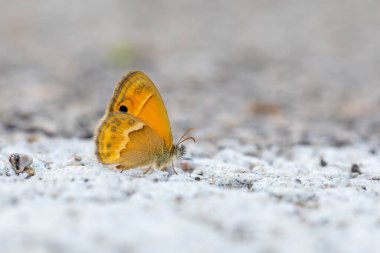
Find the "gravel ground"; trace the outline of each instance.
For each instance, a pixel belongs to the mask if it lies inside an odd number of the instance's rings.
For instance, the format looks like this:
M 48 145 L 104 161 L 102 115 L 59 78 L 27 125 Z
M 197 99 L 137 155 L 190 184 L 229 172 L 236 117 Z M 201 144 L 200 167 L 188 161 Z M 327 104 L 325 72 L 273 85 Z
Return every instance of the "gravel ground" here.
M 166 1 L 111 0 L 107 1 L 0 1 L 0 179 L 0 252 L 152 252 L 156 251 L 181 252 L 378 252 L 380 231 L 380 110 L 380 54 L 380 2 L 369 0 L 357 1 L 247 0 L 208 2 L 198 0 Z M 96 162 L 92 139 L 95 126 L 100 118 L 117 82 L 125 73 L 140 68 L 151 77 L 161 92 L 168 110 L 175 140 L 191 126 L 198 143 L 188 144 L 189 152 L 187 159 L 176 163 L 178 174 L 156 171 L 144 176 L 141 168 L 119 173 Z M 14 172 L 8 158 L 13 153 L 25 154 L 32 158 L 35 175 Z

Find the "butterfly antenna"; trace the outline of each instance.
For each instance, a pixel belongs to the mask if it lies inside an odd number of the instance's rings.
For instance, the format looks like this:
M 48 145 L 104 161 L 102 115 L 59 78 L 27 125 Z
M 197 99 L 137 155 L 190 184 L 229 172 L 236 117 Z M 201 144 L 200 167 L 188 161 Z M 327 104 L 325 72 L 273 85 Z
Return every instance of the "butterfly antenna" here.
M 172 168 L 175 174 L 178 175 L 178 174 L 175 169 L 173 159 L 172 162 Z
M 177 144 L 178 145 L 184 141 L 183 139 L 189 132 L 193 130 L 193 128 L 189 128 L 180 138 Z M 192 138 L 194 141 L 195 143 L 195 140 L 192 136 Z
M 179 142 L 177 145 L 178 145 L 188 140 L 193 140 L 193 142 L 196 142 L 195 138 L 190 136 L 191 137 L 187 137 Z

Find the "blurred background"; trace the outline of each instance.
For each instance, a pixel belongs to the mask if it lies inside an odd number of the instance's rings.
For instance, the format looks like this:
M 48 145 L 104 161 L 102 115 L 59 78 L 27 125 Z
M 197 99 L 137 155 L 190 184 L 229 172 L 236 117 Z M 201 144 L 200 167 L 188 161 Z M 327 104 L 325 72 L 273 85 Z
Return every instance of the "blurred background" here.
M 274 144 L 284 147 L 295 144 L 343 146 L 365 141 L 377 146 L 380 136 L 380 12 L 380 2 L 373 0 L 327 0 L 315 1 L 293 0 L 235 0 L 208 1 L 192 0 L 170 1 L 113 0 L 105 1 L 84 0 L 46 1 L 2 1 L 0 3 L 0 131 L 3 138 L 21 134 L 27 136 L 40 134 L 55 137 L 68 137 L 91 138 L 95 127 L 103 112 L 117 82 L 129 71 L 138 69 L 146 72 L 156 84 L 166 103 L 175 139 L 189 127 L 197 128 L 196 137 L 205 143 L 209 152 L 223 145 L 239 145 L 253 142 L 263 147 Z

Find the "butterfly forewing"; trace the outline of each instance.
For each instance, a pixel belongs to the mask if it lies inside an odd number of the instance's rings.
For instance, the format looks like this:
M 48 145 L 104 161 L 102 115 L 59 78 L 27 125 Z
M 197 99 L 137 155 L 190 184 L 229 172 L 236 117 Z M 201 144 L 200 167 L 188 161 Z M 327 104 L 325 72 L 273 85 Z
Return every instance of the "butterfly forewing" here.
M 161 97 L 157 89 L 151 80 L 141 71 L 136 71 L 130 73 L 120 81 L 115 90 L 112 100 L 108 107 L 107 112 L 110 113 L 121 112 L 129 114 L 137 118 L 143 122 L 156 132 L 162 139 L 165 145 L 169 149 L 172 145 L 172 137 L 169 120 L 165 106 Z

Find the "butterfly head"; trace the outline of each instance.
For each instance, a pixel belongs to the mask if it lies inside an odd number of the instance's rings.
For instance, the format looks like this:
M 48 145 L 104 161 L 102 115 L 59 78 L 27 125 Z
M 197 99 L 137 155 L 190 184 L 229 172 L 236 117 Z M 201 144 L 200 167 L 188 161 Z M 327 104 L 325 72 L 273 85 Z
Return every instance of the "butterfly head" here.
M 174 150 L 173 154 L 176 159 L 182 159 L 186 153 L 186 150 L 184 145 L 176 145 L 174 146 Z
M 195 143 L 195 138 L 190 136 L 187 136 L 188 133 L 194 129 L 190 128 L 183 134 L 178 142 L 174 147 L 174 157 L 178 159 L 178 158 L 181 159 L 186 154 L 186 150 L 184 145 L 180 145 L 184 142 L 189 140 L 193 140 Z

